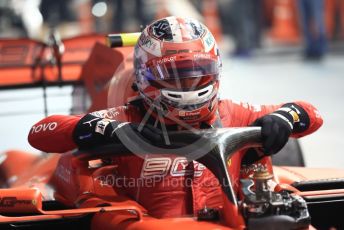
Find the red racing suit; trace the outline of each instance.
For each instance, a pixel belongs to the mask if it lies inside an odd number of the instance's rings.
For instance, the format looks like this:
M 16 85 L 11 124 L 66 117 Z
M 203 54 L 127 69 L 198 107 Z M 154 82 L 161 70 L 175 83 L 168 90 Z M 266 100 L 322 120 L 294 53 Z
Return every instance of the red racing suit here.
M 143 159 L 136 156 L 116 157 L 116 162 L 118 166 L 117 173 L 128 179 L 128 184 L 132 180 L 140 178 L 146 180 L 153 178 L 161 178 L 150 183 L 131 186 L 126 187 L 126 194 L 138 202 L 146 208 L 150 215 L 157 217 L 172 217 L 195 213 L 206 205 L 208 207 L 219 207 L 222 203 L 221 189 L 216 182 L 217 180 L 212 173 L 201 164 L 194 162 L 188 163 L 185 158 L 177 157 L 169 157 L 153 156 Z M 74 129 L 83 115 L 52 115 L 40 121 L 32 127 L 28 136 L 29 143 L 34 147 L 45 152 L 55 152 L 62 153 L 78 147 L 73 140 L 73 133 Z M 257 119 L 276 110 L 283 105 L 265 105 L 255 106 L 245 103 L 236 103 L 230 100 L 220 100 L 218 107 L 218 115 L 223 127 L 244 127 L 249 125 Z M 128 105 L 90 113 L 95 116 L 125 122 L 141 122 L 142 116 L 140 109 L 136 106 Z M 292 133 L 292 137 L 301 137 L 310 134 L 319 128 L 322 124 L 322 119 L 318 112 L 311 104 L 304 102 L 293 102 L 307 114 L 308 118 L 307 124 L 300 130 Z M 241 161 L 243 153 L 233 155 L 229 168 L 234 190 L 238 192 L 240 173 L 241 173 L 240 164 L 233 164 L 234 161 Z M 260 160 L 260 163 L 265 165 L 269 170 L 272 170 L 270 157 L 265 157 Z M 210 125 L 214 124 L 216 117 L 206 122 Z M 245 174 L 251 174 L 246 169 Z

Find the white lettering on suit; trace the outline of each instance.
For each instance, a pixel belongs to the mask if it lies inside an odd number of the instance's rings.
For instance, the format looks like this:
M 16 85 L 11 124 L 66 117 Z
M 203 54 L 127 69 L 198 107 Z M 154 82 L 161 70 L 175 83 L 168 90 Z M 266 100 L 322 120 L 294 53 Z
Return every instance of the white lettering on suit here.
M 50 131 L 54 130 L 55 128 L 56 130 L 57 124 L 58 126 L 57 122 L 48 122 L 50 123 L 45 123 L 35 126 L 34 125 L 31 129 L 31 134 L 36 133 L 38 133 L 42 131 L 44 132 L 49 130 Z

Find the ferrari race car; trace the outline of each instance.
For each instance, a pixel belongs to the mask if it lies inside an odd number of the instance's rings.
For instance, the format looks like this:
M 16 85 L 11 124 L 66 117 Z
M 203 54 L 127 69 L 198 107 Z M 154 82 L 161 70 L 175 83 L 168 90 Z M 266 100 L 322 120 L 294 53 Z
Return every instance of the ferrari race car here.
M 53 228 L 104 229 L 312 229 L 344 229 L 344 221 L 342 217 L 344 210 L 344 170 L 280 166 L 273 166 L 273 174 L 269 173 L 264 166 L 253 163 L 251 167 L 255 169 L 255 173 L 248 178 L 241 180 L 240 196 L 234 193 L 233 181 L 227 166 L 240 168 L 240 162 L 230 161 L 237 151 L 244 148 L 259 147 L 261 143 L 260 128 L 254 127 L 245 128 L 223 128 L 193 132 L 183 131 L 168 133 L 172 144 L 163 152 L 153 149 L 138 138 L 131 141 L 135 148 L 151 154 L 172 154 L 202 163 L 215 175 L 221 185 L 224 205 L 218 209 L 204 207 L 196 216 L 184 216 L 173 218 L 156 218 L 148 214 L 145 207 L 124 195 L 114 185 L 116 165 L 112 164 L 111 157 L 130 155 L 134 152 L 121 144 L 114 144 L 83 151 L 76 150 L 62 154 L 53 153 L 37 155 L 19 151 L 8 151 L 0 156 L 0 229 L 42 229 Z M 116 97 L 110 106 L 122 105 L 124 99 L 134 95 L 129 89 L 131 85 L 131 58 L 125 58 L 131 51 L 138 34 L 130 35 L 114 35 L 109 37 L 110 46 L 127 46 L 113 49 L 103 44 L 100 36 L 85 36 L 67 40 L 63 42 L 53 39 L 49 45 L 29 40 L 1 40 L 0 45 L 2 62 L 0 70 L 3 76 L 15 76 L 2 83 L 1 88 L 16 88 L 71 84 L 85 87 L 91 99 L 90 111 L 101 109 L 109 105 L 106 101 L 107 96 Z M 288 157 L 298 153 L 288 151 Z M 111 77 L 116 71 L 115 75 L 128 77 Z M 19 66 L 21 75 L 17 74 Z M 93 68 L 97 63 L 97 71 Z

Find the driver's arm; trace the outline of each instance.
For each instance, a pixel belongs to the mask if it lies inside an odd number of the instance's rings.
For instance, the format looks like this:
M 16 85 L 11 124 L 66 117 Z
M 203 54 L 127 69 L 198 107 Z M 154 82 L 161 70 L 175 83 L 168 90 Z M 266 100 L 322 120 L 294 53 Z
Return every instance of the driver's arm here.
M 102 110 L 83 115 L 54 115 L 46 117 L 31 127 L 28 136 L 28 141 L 33 147 L 45 152 L 52 152 L 61 153 L 80 147 L 80 142 L 84 144 L 85 146 L 98 145 L 104 142 L 101 137 L 93 132 L 98 124 L 100 125 L 104 121 L 126 121 L 128 118 L 125 108 L 120 107 L 106 110 Z M 93 136 L 86 136 L 93 133 Z M 82 138 L 79 142 L 77 138 Z M 85 140 L 82 140 L 83 136 Z
M 245 103 L 235 103 L 230 101 L 226 101 L 229 113 L 231 116 L 230 120 L 232 121 L 230 126 L 262 126 L 263 149 L 265 154 L 269 155 L 277 153 L 287 142 L 289 137 L 301 137 L 309 134 L 317 130 L 322 125 L 323 121 L 315 107 L 306 102 L 299 101 L 290 103 L 286 103 L 278 105 L 263 105 L 255 106 Z
M 79 121 L 82 116 L 64 115 L 53 115 L 45 118 L 40 121 L 31 127 L 28 136 L 28 142 L 35 148 L 45 152 L 51 152 L 60 153 L 68 151 L 73 149 L 77 147 L 72 137 L 73 132 L 74 128 Z
M 137 133 L 137 134 L 151 142 L 162 142 L 162 135 L 158 129 L 146 124 L 142 129 L 138 129 L 140 123 L 137 123 L 140 119 L 139 111 L 133 107 L 122 106 L 118 107 L 94 112 L 83 115 L 76 116 L 56 115 L 50 116 L 40 121 L 32 127 L 29 133 L 28 138 L 29 143 L 34 147 L 45 152 L 51 152 L 62 153 L 76 148 L 85 149 L 95 147 L 103 144 L 116 143 L 120 142 L 119 138 L 119 134 L 124 133 L 121 131 L 129 128 Z
M 282 116 L 290 117 L 287 115 L 290 114 L 292 118 L 293 127 L 292 130 L 291 137 L 299 138 L 312 133 L 321 127 L 323 120 L 317 109 L 314 106 L 307 102 L 301 101 L 294 102 L 286 103 L 278 105 L 270 105 L 252 106 L 248 106 L 249 111 L 248 124 L 252 124 L 258 119 L 266 115 L 274 113 L 275 114 L 279 114 Z
M 294 121 L 293 128 L 291 135 L 293 137 L 301 137 L 309 134 L 315 131 L 320 128 L 323 122 L 322 117 L 314 106 L 307 102 L 302 101 L 298 101 L 290 103 L 286 103 L 275 105 L 254 105 L 246 103 L 241 102 L 234 102 L 230 100 L 225 100 L 221 102 L 224 103 L 227 108 L 230 122 L 229 126 L 236 127 L 240 127 L 252 125 L 256 120 L 262 117 L 275 112 L 281 108 L 282 111 L 276 113 L 283 113 L 283 110 L 288 111 L 294 111 L 299 119 Z
M 317 110 L 310 104 L 305 102 L 295 102 L 291 103 L 287 103 L 277 107 L 278 108 L 271 107 L 269 113 L 260 116 L 260 112 L 252 112 L 251 125 L 261 127 L 263 153 L 269 155 L 279 152 L 285 145 L 288 141 L 289 137 L 302 137 L 315 131 L 322 125 L 323 121 Z

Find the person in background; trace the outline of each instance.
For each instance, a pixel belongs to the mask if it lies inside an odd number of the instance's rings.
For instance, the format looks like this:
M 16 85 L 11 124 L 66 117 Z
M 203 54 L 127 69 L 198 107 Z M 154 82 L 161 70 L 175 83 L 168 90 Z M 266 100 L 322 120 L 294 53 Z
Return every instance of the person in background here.
M 235 57 L 243 58 L 247 58 L 251 56 L 254 48 L 260 47 L 261 40 L 262 20 L 262 9 L 263 9 L 261 0 L 233 0 L 231 3 L 229 12 L 230 18 L 231 31 L 233 36 L 235 47 L 235 51 L 231 54 Z
M 326 52 L 327 45 L 326 32 L 324 18 L 324 0 L 299 0 L 298 3 L 300 15 L 300 20 L 305 41 L 305 45 L 304 56 L 306 60 L 321 60 Z

